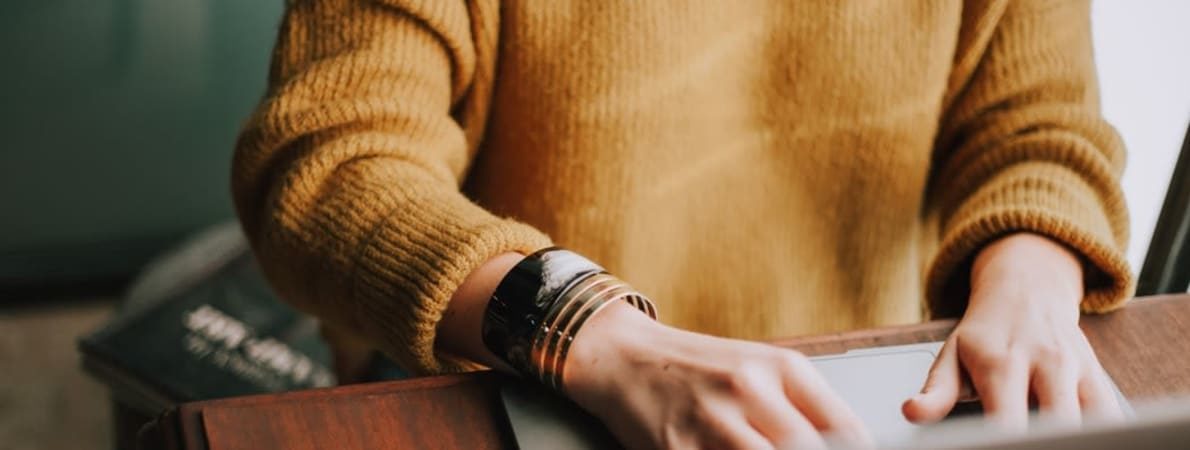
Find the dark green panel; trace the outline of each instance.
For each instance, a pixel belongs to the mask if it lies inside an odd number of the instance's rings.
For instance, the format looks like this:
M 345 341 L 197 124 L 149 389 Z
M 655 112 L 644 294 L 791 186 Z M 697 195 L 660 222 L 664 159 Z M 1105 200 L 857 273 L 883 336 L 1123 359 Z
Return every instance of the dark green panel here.
M 6 3 L 0 18 L 0 181 L 0 284 L 14 280 L 77 278 L 126 274 L 169 240 L 206 225 L 232 217 L 228 181 L 230 157 L 237 129 L 262 94 L 270 53 L 282 7 L 281 0 L 15 0 Z
M 1190 124 L 1173 172 L 1159 217 L 1155 227 L 1145 261 L 1138 278 L 1137 296 L 1165 294 L 1186 293 L 1190 286 Z

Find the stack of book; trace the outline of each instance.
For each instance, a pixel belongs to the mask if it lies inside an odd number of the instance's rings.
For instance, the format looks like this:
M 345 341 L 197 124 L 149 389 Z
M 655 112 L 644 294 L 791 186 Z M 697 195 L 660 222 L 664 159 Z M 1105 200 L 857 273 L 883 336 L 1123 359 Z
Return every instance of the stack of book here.
M 134 283 L 114 317 L 101 328 L 78 340 L 84 370 L 109 387 L 117 411 L 130 411 L 147 419 L 181 402 L 336 385 L 329 348 L 323 340 L 316 320 L 281 302 L 265 282 L 237 224 L 232 223 L 209 229 L 151 264 Z M 116 417 L 117 424 L 128 419 Z

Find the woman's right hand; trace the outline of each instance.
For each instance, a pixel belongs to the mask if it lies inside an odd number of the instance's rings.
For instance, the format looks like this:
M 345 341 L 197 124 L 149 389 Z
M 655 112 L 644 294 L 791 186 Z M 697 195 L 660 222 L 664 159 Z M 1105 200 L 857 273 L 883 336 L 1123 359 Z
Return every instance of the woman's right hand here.
M 685 448 L 824 448 L 824 434 L 853 445 L 871 444 L 862 424 L 801 353 L 764 344 L 720 338 L 680 330 L 657 323 L 621 301 L 592 317 L 575 338 L 564 375 L 564 390 L 571 399 L 599 418 L 626 447 L 636 449 Z

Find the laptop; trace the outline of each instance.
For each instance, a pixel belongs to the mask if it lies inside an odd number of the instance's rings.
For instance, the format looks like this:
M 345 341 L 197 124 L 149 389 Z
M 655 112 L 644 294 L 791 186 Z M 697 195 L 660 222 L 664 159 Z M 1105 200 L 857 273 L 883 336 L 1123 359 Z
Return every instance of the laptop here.
M 920 390 L 942 342 L 852 350 L 847 353 L 810 358 L 832 387 L 852 408 L 865 424 L 880 447 L 905 448 L 929 448 L 931 443 L 942 447 L 957 448 L 960 441 L 940 442 L 952 437 L 948 428 L 960 428 L 967 444 L 977 445 L 982 435 L 997 437 L 995 432 L 971 433 L 972 429 L 983 423 L 978 418 L 978 403 L 960 405 L 952 416 L 976 416 L 970 419 L 954 420 L 948 419 L 941 425 L 923 427 L 908 422 L 901 413 L 901 404 Z M 501 394 L 510 423 L 519 447 L 524 450 L 591 449 L 620 448 L 616 441 L 597 420 L 566 399 L 530 383 L 510 383 L 502 388 Z M 1128 416 L 1134 414 L 1117 388 L 1116 393 Z M 1190 410 L 1185 426 L 1190 430 Z M 956 422 L 953 427 L 947 422 Z
M 1028 433 L 1005 433 L 982 420 L 978 415 L 944 421 L 937 425 L 924 427 L 908 439 L 896 442 L 880 442 L 882 448 L 905 449 L 1023 450 L 1027 449 L 1050 450 L 1130 450 L 1190 448 L 1190 399 L 1183 398 L 1134 405 L 1126 410 L 1126 419 L 1122 421 L 1107 421 L 1092 419 L 1083 422 L 1080 428 L 1044 422 L 1036 415 L 1031 416 Z

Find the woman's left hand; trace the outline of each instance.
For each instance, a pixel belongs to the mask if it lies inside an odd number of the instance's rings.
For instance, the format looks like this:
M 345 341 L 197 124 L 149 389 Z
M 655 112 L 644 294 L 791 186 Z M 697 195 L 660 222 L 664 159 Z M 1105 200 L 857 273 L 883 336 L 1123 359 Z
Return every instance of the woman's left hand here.
M 908 419 L 917 423 L 935 422 L 945 417 L 965 390 L 972 388 L 979 396 L 985 413 L 990 419 L 1012 431 L 1026 428 L 1031 398 L 1036 403 L 1042 416 L 1056 421 L 1077 424 L 1085 416 L 1115 418 L 1121 416 L 1121 410 L 1107 377 L 1079 326 L 1079 304 L 1083 297 L 1082 269 L 1078 259 L 1066 248 L 1040 235 L 1020 233 L 1002 238 L 985 248 L 977 257 L 971 271 L 971 293 L 967 310 L 937 358 L 921 393 L 905 402 L 903 412 Z

